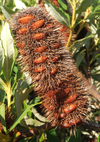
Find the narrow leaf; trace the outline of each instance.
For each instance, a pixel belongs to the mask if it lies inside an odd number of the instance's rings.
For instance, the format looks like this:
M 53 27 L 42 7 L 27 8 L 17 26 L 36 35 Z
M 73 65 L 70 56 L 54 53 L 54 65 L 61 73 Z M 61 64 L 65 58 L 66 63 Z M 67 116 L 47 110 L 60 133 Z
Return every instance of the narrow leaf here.
M 2 11 L 2 12 L 7 20 L 9 20 L 11 18 L 9 14 L 2 5 L 1 7 L 0 5 L 0 7 Z
M 70 49 L 74 48 L 75 49 L 74 53 L 78 50 L 83 46 L 85 46 L 90 39 L 90 38 L 94 36 L 92 35 L 90 35 L 86 37 L 76 41 L 71 45 Z
M 62 9 L 57 7 L 48 0 L 45 0 L 45 6 L 47 10 L 50 14 L 51 16 L 52 14 L 52 18 L 53 17 L 59 22 L 63 24 L 69 28 L 70 28 L 70 19 L 69 14 L 65 13 L 64 13 Z
M 4 50 L 2 46 L 1 39 L 0 42 L 0 73 L 1 71 L 4 60 Z
M 85 12 L 87 8 L 89 8 L 92 4 L 94 1 L 95 0 L 83 0 L 80 5 L 77 11 L 76 11 L 78 14 L 82 12 Z
M 91 74 L 92 78 L 95 80 L 100 82 L 100 74 Z
M 46 132 L 48 141 L 51 142 L 60 142 L 55 130 L 53 129 L 50 130 Z
M 11 68 L 14 58 L 14 52 L 13 39 L 11 35 L 10 28 L 9 27 L 9 23 L 8 25 L 7 21 L 3 27 L 2 31 L 1 32 L 1 38 L 3 45 L 3 46 L 5 53 L 5 58 L 4 62 L 3 71 L 7 81 L 8 82 L 10 78 L 10 74 Z
M 0 102 L 4 102 L 6 98 L 5 97 L 6 94 L 4 90 L 0 89 Z M 1 86 L 0 85 L 0 87 L 1 87 Z
M 31 108 L 41 103 L 36 103 L 38 104 L 34 104 L 27 106 L 28 107 L 24 110 L 22 112 L 19 116 L 19 118 L 18 116 L 14 123 L 10 128 L 8 132 L 8 133 L 17 126 L 17 124 L 21 123 L 20 122 Z
M 62 0 L 58 0 L 59 4 L 59 6 L 65 10 L 67 10 L 67 6 Z
M 85 55 L 85 52 L 83 51 L 79 53 L 76 59 L 76 64 L 77 68 L 78 68 Z
M 100 132 L 98 136 L 97 142 L 100 142 Z
M 1 105 L 0 103 L 0 120 L 3 127 L 3 129 L 6 133 L 7 132 L 6 128 L 5 115 L 5 106 L 3 102 Z

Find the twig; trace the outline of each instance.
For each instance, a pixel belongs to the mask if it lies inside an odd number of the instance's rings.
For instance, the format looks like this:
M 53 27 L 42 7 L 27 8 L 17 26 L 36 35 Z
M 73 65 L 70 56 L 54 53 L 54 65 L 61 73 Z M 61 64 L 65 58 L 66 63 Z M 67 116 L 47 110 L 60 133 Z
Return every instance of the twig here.
M 43 132 L 50 130 L 48 129 L 52 129 L 54 127 L 50 125 L 52 124 L 48 123 L 43 124 L 45 125 L 34 127 L 33 129 L 29 129 L 22 132 L 20 134 L 16 140 L 14 141 L 16 142 L 20 142 L 18 141 L 27 137 L 33 137 L 41 133 L 41 130 L 45 131 Z
M 86 120 L 86 121 L 83 122 L 82 126 L 88 129 L 95 130 L 93 131 L 100 132 L 100 124 L 96 124 Z

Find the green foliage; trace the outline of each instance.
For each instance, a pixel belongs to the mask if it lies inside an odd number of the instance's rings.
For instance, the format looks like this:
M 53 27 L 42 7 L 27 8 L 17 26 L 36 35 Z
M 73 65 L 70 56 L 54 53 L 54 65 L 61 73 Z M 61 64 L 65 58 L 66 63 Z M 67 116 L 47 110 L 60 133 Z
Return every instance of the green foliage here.
M 5 106 L 3 102 L 1 105 L 0 103 L 0 120 L 2 124 L 4 132 L 7 132 L 6 128 L 5 115 Z
M 70 28 L 70 19 L 69 14 L 65 13 L 64 12 L 61 8 L 58 8 L 54 5 L 48 0 L 45 0 L 45 5 L 48 12 L 59 22 L 63 24 L 69 28 Z
M 47 137 L 49 142 L 60 142 L 55 130 L 53 129 L 52 129 L 47 132 L 45 133 L 47 133 Z

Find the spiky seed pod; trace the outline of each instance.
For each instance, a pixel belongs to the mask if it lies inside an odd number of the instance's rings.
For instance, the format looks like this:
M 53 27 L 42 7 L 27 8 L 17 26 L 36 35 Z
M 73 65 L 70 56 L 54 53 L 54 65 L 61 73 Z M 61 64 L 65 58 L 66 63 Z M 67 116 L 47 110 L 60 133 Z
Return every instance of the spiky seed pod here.
M 22 71 L 28 72 L 32 79 L 32 81 L 35 85 L 34 89 L 36 93 L 40 95 L 43 103 L 42 105 L 43 107 L 43 113 L 44 111 L 46 117 L 52 125 L 60 126 L 66 128 L 75 126 L 81 122 L 83 122 L 85 118 L 87 110 L 87 89 L 85 83 L 81 78 L 82 78 L 80 73 L 75 66 L 70 51 L 65 48 L 64 46 L 67 41 L 66 39 L 68 38 L 69 34 L 69 29 L 60 24 L 56 21 L 46 12 L 45 8 L 40 5 L 32 8 L 28 8 L 19 13 L 14 16 L 13 23 L 13 31 L 15 34 L 15 38 L 19 52 L 20 55 L 19 58 L 21 66 L 23 65 L 23 67 Z M 22 31 L 21 29 L 28 29 Z

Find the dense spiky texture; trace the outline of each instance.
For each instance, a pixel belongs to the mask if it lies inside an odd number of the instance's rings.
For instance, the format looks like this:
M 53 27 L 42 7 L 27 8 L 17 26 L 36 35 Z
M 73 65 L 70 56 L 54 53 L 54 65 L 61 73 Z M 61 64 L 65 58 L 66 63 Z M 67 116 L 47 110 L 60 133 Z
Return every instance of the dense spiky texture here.
M 19 57 L 20 62 L 20 66 L 24 66 L 23 67 L 22 71 L 28 72 L 32 79 L 32 83 L 36 84 L 35 85 L 34 89 L 37 94 L 40 94 L 43 104 L 42 104 L 45 115 L 51 124 L 54 125 L 60 126 L 65 128 L 75 126 L 80 123 L 83 122 L 86 115 L 87 109 L 87 91 L 84 80 L 82 81 L 80 72 L 77 69 L 74 64 L 70 51 L 66 49 L 65 44 L 67 41 L 69 34 L 69 30 L 68 28 L 64 29 L 65 27 L 57 22 L 46 12 L 45 8 L 40 5 L 39 6 L 32 8 L 28 8 L 19 13 L 14 16 L 13 23 L 13 31 L 15 34 L 15 38 L 17 46 L 18 47 L 20 56 Z

